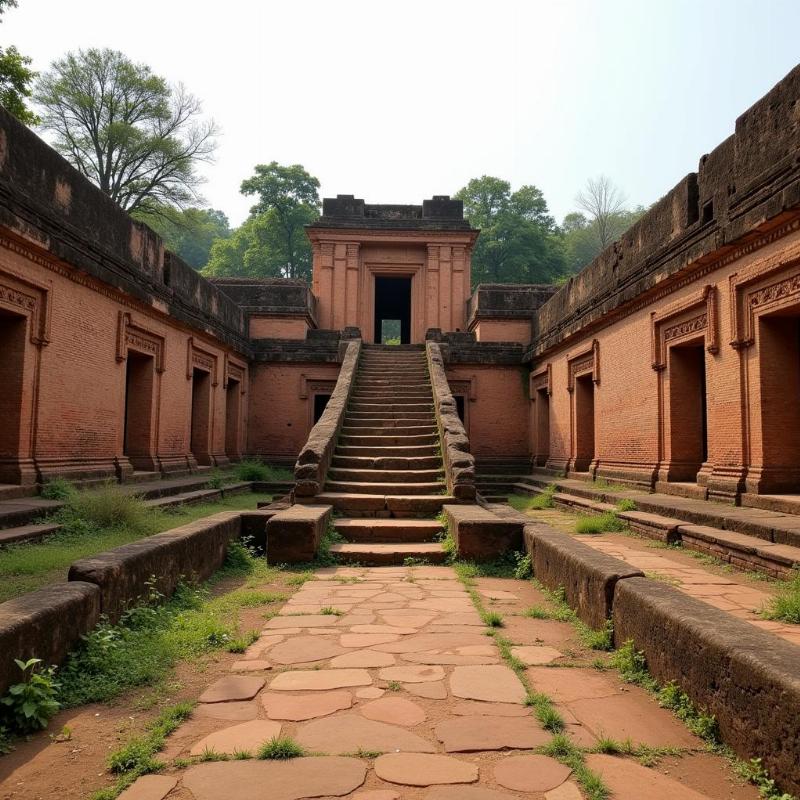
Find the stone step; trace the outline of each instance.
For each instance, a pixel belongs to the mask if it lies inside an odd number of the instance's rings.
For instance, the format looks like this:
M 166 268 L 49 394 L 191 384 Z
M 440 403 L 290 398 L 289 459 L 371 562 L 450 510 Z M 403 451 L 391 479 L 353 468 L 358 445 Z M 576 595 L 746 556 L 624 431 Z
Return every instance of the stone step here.
M 384 368 L 370 367 L 358 369 L 357 378 L 384 379 L 398 377 L 405 379 L 412 379 L 417 378 L 421 380 L 430 380 L 430 376 L 427 368 L 389 367 Z
M 344 543 L 331 546 L 330 552 L 342 563 L 355 563 L 370 566 L 393 565 L 402 565 L 408 560 L 438 564 L 446 563 L 447 555 L 439 543 L 423 543 L 407 544 L 401 543 L 381 544 Z
M 405 390 L 395 391 L 389 389 L 378 391 L 369 390 L 367 391 L 356 389 L 350 399 L 355 403 L 362 402 L 373 402 L 405 403 L 422 402 L 433 398 L 430 390 L 410 392 Z
M 335 528 L 339 534 L 349 542 L 385 543 L 400 542 L 432 542 L 437 540 L 444 532 L 440 523 L 435 520 L 360 518 L 341 518 L 334 521 Z
M 412 457 L 434 457 L 441 460 L 438 444 L 418 445 L 402 445 L 381 447 L 365 445 L 348 445 L 340 442 L 336 447 L 335 456 L 353 456 L 379 458 Z
M 0 548 L 25 542 L 32 542 L 39 541 L 58 532 L 61 528 L 60 524 L 48 523 L 31 524 L 0 530 Z
M 401 482 L 359 482 L 336 480 L 327 480 L 324 487 L 326 492 L 333 492 L 357 494 L 394 495 L 434 495 L 438 492 L 445 490 L 445 484 L 441 481 L 434 481 L 414 483 L 405 481 Z
M 435 427 L 436 424 L 434 415 L 428 415 L 417 419 L 398 416 L 387 418 L 363 417 L 353 417 L 349 414 L 345 416 L 344 427 L 374 428 L 391 429 L 412 427 L 416 426 Z
M 8 500 L 0 502 L 0 530 L 22 526 L 26 526 L 39 520 L 44 517 L 54 513 L 64 507 L 63 501 L 50 500 L 39 497 L 26 497 L 17 499 Z
M 426 495 L 391 495 L 357 494 L 327 491 L 308 498 L 296 498 L 297 503 L 324 504 L 331 505 L 336 510 L 350 517 L 413 518 L 429 518 L 439 513 L 444 505 L 457 502 L 452 496 L 442 494 Z
M 414 483 L 439 483 L 443 481 L 444 471 L 441 466 L 433 469 L 422 470 L 396 469 L 357 469 L 332 466 L 329 472 L 330 479 L 337 481 L 347 481 L 361 483 L 401 483 L 405 482 Z
M 392 420 L 401 418 L 419 420 L 419 419 L 430 420 L 435 420 L 435 414 L 432 409 L 427 411 L 423 410 L 410 410 L 406 407 L 395 411 L 383 411 L 380 406 L 373 410 L 359 411 L 355 411 L 348 409 L 346 413 L 347 418 L 360 419 L 379 419 Z
M 387 427 L 379 426 L 372 427 L 362 426 L 356 426 L 352 427 L 345 424 L 341 430 L 341 434 L 345 436 L 373 436 L 377 437 L 392 436 L 416 436 L 423 435 L 428 436 L 436 434 L 438 430 L 436 426 L 432 424 L 428 425 L 419 425 Z
M 429 445 L 434 445 L 438 444 L 438 434 L 432 433 L 430 434 L 410 435 L 406 436 L 398 435 L 341 435 L 339 441 L 342 446 L 373 446 L 377 447 L 398 446 Z
M 360 402 L 351 398 L 347 408 L 347 413 L 369 412 L 370 413 L 377 411 L 384 413 L 400 412 L 405 413 L 409 411 L 424 412 L 429 413 L 433 412 L 433 402 L 423 402 L 401 403 L 394 402 L 384 403 L 372 401 L 364 401 Z
M 443 471 L 441 456 L 402 457 L 398 456 L 349 456 L 339 455 L 337 451 L 332 458 L 332 468 L 337 468 L 363 470 L 430 470 Z
M 215 501 L 221 499 L 223 494 L 222 490 L 214 489 L 207 489 L 205 490 L 200 490 L 146 500 L 145 505 L 154 508 L 164 509 L 186 505 L 191 505 Z

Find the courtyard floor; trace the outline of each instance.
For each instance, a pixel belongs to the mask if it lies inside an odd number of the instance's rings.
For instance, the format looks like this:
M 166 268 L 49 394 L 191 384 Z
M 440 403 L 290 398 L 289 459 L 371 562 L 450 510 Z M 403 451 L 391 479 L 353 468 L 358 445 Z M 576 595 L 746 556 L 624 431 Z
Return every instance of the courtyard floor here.
M 608 654 L 586 649 L 572 624 L 522 615 L 531 606 L 549 604 L 530 581 L 481 577 L 462 584 L 452 567 L 421 567 L 327 568 L 316 571 L 264 625 L 259 639 L 241 656 L 222 656 L 209 672 L 189 678 L 191 693 L 198 702 L 190 718 L 171 735 L 159 757 L 167 766 L 160 774 L 143 776 L 120 796 L 127 800 L 295 800 L 312 797 L 345 797 L 363 800 L 507 800 L 518 798 L 565 800 L 602 796 L 585 792 L 598 778 L 617 800 L 723 800 L 754 800 L 759 793 L 736 778 L 727 759 L 708 752 L 703 742 L 641 688 L 624 683 L 607 662 Z M 92 716 L 84 714 L 67 746 L 40 744 L 38 752 L 3 777 L 1 800 L 51 796 L 35 760 L 59 747 L 66 763 L 68 750 L 98 749 Z M 569 766 L 552 756 L 553 734 L 541 721 L 560 718 L 564 734 L 577 749 Z M 634 755 L 603 755 L 610 739 L 628 744 Z M 262 758 L 293 747 L 303 748 L 304 756 L 280 761 Z M 51 786 L 69 777 L 51 762 Z M 83 784 L 109 785 L 101 770 Z M 493 611 L 502 625 L 490 628 L 484 622 Z M 535 704 L 525 702 L 535 692 Z

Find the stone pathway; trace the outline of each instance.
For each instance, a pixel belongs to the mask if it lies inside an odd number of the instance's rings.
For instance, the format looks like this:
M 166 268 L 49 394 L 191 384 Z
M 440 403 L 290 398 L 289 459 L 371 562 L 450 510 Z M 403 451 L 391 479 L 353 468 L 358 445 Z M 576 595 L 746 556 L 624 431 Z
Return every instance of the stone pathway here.
M 265 625 L 261 636 L 225 676 L 206 687 L 192 716 L 169 739 L 161 758 L 170 766 L 163 774 L 142 777 L 122 795 L 123 800 L 291 800 L 343 797 L 359 800 L 490 800 L 579 800 L 583 795 L 572 769 L 536 750 L 552 740 L 526 703 L 526 688 L 505 662 L 465 589 L 450 567 L 340 568 L 321 569 Z M 566 724 L 565 734 L 581 748 L 594 748 L 600 736 L 676 750 L 649 769 L 632 758 L 587 754 L 587 763 L 614 791 L 614 797 L 656 800 L 755 800 L 758 792 L 734 781 L 726 761 L 703 751 L 703 744 L 641 689 L 622 683 L 614 671 L 594 668 L 598 653 L 584 649 L 570 624 L 522 616 L 524 609 L 547 602 L 530 582 L 505 579 L 478 579 L 475 588 L 484 606 L 503 615 L 502 636 L 510 642 L 516 656 L 530 665 L 526 673 L 534 691 L 549 695 Z M 286 736 L 306 751 L 304 756 L 285 760 L 263 760 L 256 757 L 264 744 Z

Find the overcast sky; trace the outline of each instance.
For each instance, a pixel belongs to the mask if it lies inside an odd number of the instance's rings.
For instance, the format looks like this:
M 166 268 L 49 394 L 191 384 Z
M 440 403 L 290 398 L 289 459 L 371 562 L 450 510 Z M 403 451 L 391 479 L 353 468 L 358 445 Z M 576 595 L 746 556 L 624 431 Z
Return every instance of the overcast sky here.
M 19 8 L 7 11 L 0 33 L 3 43 L 16 45 L 41 70 L 67 50 L 94 46 L 117 48 L 171 81 L 185 83 L 223 129 L 215 163 L 206 169 L 205 200 L 239 224 L 252 202 L 239 194 L 239 184 L 258 162 L 300 163 L 321 180 L 321 195 L 352 194 L 374 203 L 419 203 L 424 197 L 455 192 L 472 177 L 488 174 L 540 187 L 557 219 L 574 208 L 574 197 L 589 176 L 606 173 L 623 189 L 631 204 L 651 204 L 698 164 L 698 159 L 733 131 L 735 118 L 800 61 L 800 0 L 490 0 L 474 1 L 228 0 L 19 0 Z

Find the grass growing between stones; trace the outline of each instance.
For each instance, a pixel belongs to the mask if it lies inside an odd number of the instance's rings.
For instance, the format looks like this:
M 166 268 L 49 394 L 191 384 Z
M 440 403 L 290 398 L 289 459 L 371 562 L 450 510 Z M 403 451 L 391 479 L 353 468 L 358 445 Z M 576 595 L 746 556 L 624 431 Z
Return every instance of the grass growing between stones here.
M 574 744 L 563 732 L 565 724 L 563 719 L 548 696 L 534 690 L 528 678 L 525 664 L 512 654 L 513 643 L 502 635 L 500 631 L 490 627 L 488 632 L 494 639 L 503 660 L 514 672 L 526 691 L 526 705 L 533 708 L 535 716 L 544 729 L 554 734 L 550 743 L 539 750 L 544 754 L 551 756 L 570 768 L 588 800 L 607 800 L 610 796 L 610 792 L 600 776 L 590 770 L 586 764 L 583 751 Z M 475 587 L 475 578 L 479 570 L 476 564 L 456 564 L 456 573 L 463 584 L 481 618 L 485 620 L 487 611 L 480 596 Z
M 508 504 L 517 510 L 524 513 L 530 510 L 540 510 L 553 508 L 555 504 L 553 498 L 557 488 L 555 484 L 550 484 L 540 493 L 533 496 L 526 496 L 513 494 L 508 497 Z
M 235 467 L 235 473 L 238 479 L 243 481 L 276 482 L 294 481 L 294 473 L 289 469 L 273 466 L 265 463 L 259 459 L 246 459 L 238 463 Z
M 168 511 L 149 508 L 140 500 L 126 496 L 124 500 L 103 490 L 104 499 L 83 497 L 97 492 L 75 493 L 75 500 L 53 519 L 64 526 L 59 533 L 41 542 L 16 545 L 0 551 L 0 603 L 51 583 L 63 582 L 73 561 L 99 553 L 222 511 L 255 509 L 258 501 L 267 500 L 271 496 L 262 494 L 246 494 L 225 498 L 217 502 L 181 507 Z
M 762 615 L 767 619 L 787 622 L 800 625 L 800 570 L 795 570 L 793 577 L 784 583 L 779 583 L 777 593 L 770 601 L 766 608 L 762 611 Z
M 262 745 L 257 754 L 257 758 L 265 760 L 285 760 L 304 756 L 306 753 L 303 747 L 296 742 L 291 737 L 285 736 L 280 736 L 274 738 Z
M 625 522 L 617 517 L 616 512 L 605 512 L 607 513 L 592 515 L 580 515 L 576 521 L 575 526 L 576 533 L 581 534 L 596 534 L 606 532 L 616 532 L 625 530 L 627 526 Z
M 107 762 L 109 770 L 118 776 L 114 786 L 92 793 L 89 800 L 112 800 L 116 797 L 142 775 L 160 771 L 166 765 L 155 757 L 164 747 L 168 736 L 186 719 L 192 714 L 193 703 L 180 703 L 164 710 L 141 736 L 133 738 L 121 748 L 110 755 Z
M 72 652 L 59 672 L 60 690 L 58 700 L 66 707 L 111 700 L 133 687 L 159 684 L 179 660 L 196 659 L 215 650 L 243 651 L 253 640 L 253 634 L 240 635 L 237 630 L 239 609 L 256 605 L 260 596 L 253 591 L 252 583 L 271 579 L 275 574 L 262 560 L 250 557 L 241 545 L 233 542 L 227 564 L 203 588 L 180 585 L 174 595 L 167 601 L 153 589 L 141 604 L 130 609 L 117 625 L 101 624 L 85 637 L 79 647 Z M 210 594 L 214 585 L 224 578 L 247 576 L 245 586 L 215 597 Z M 275 601 L 270 593 L 261 593 L 264 604 Z M 248 558 L 250 563 L 241 566 Z

